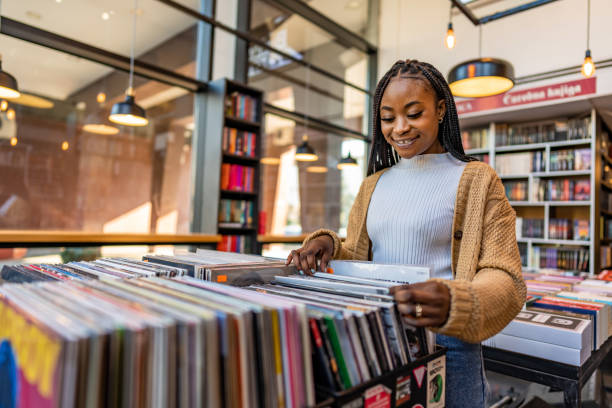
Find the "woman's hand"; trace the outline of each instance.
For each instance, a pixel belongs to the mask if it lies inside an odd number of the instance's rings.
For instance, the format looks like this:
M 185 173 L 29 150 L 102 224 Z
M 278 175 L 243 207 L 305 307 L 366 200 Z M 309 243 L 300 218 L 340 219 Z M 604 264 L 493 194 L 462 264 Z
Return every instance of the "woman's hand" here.
M 450 293 L 448 288 L 442 283 L 435 281 L 428 281 L 408 285 L 404 285 L 392 287 L 390 291 L 396 302 L 398 310 L 406 322 L 412 326 L 425 327 L 440 327 L 444 325 L 448 318 L 450 306 Z M 417 318 L 417 305 L 420 305 L 421 311 L 421 316 Z
M 292 250 L 285 263 L 288 265 L 292 263 L 302 272 L 310 275 L 312 272 L 317 270 L 317 260 L 320 260 L 320 271 L 325 272 L 327 268 L 327 264 L 332 259 L 334 248 L 333 239 L 328 235 L 323 235 L 311 240 L 303 247 L 296 250 Z

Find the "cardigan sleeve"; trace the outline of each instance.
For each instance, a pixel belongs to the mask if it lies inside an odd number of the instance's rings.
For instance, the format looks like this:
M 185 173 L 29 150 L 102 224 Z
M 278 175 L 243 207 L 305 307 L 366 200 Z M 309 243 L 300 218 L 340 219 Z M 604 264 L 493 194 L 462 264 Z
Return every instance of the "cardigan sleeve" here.
M 523 306 L 526 298 L 526 288 L 522 275 L 522 267 L 515 234 L 515 213 L 505 195 L 503 185 L 496 175 L 489 188 L 485 210 L 480 250 L 477 263 L 476 273 L 472 281 L 460 280 L 438 280 L 449 288 L 451 301 L 448 320 L 443 326 L 432 330 L 445 335 L 450 335 L 471 343 L 477 343 L 498 333 L 516 316 Z
M 370 246 L 369 238 L 365 229 L 365 223 L 369 201 L 364 186 L 368 182 L 367 178 L 361 185 L 349 214 L 347 230 L 347 235 L 344 244 L 335 232 L 327 229 L 320 229 L 307 236 L 303 243 L 303 247 L 312 240 L 322 235 L 328 235 L 332 238 L 334 245 L 333 259 L 348 260 L 369 260 L 369 254 Z

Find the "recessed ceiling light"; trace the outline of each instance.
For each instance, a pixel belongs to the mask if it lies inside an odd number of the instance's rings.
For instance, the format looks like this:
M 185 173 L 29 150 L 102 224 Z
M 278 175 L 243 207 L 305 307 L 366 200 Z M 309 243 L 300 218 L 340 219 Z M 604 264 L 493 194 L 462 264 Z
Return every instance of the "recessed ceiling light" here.
M 110 16 L 111 15 L 107 12 L 103 12 L 101 16 L 102 19 L 105 20 L 109 20 Z
M 56 3 L 60 3 L 63 1 L 61 0 L 56 0 Z

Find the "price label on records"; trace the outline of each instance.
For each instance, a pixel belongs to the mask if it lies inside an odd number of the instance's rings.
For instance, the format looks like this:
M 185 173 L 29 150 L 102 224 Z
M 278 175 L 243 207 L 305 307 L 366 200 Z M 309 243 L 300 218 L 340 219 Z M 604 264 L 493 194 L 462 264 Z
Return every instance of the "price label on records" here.
M 410 375 L 407 376 L 401 376 L 397 378 L 396 383 L 396 397 L 395 395 L 396 407 L 397 407 L 411 400 L 411 389 L 410 391 L 411 383 L 411 379 Z
M 379 385 L 369 388 L 365 393 L 365 401 L 364 408 L 391 408 L 391 390 L 380 383 Z
M 445 355 L 429 362 L 427 366 L 428 375 L 427 386 L 427 408 L 443 408 L 445 405 L 445 389 L 446 385 L 445 366 Z

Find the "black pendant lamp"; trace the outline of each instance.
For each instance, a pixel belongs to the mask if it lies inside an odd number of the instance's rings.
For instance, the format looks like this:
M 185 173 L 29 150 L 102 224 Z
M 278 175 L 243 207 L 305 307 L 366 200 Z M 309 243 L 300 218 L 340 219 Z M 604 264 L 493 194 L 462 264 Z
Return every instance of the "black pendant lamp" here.
M 9 99 L 14 99 L 20 97 L 20 92 L 18 91 L 18 87 L 17 80 L 10 74 L 2 69 L 1 64 L 2 62 L 2 58 L 0 54 L 0 98 Z
M 336 167 L 340 170 L 352 167 L 357 167 L 358 165 L 356 159 L 352 158 L 350 152 L 349 152 L 347 156 L 341 159 Z
M 110 113 L 109 120 L 114 123 L 127 126 L 145 126 L 149 123 L 144 109 L 135 103 L 133 84 L 134 58 L 134 50 L 136 30 L 136 22 L 138 7 L 138 0 L 134 0 L 134 7 L 133 28 L 130 60 L 129 85 L 126 94 L 125 101 L 114 104 Z
M 590 47 L 590 0 L 588 0 L 587 5 L 587 48 L 585 53 L 585 57 L 582 65 L 581 70 L 582 75 L 588 78 L 594 74 L 595 70 L 595 65 L 592 59 Z
M 453 95 L 459 97 L 473 98 L 490 96 L 503 93 L 511 89 L 514 85 L 514 68 L 509 62 L 501 59 L 491 58 L 484 58 L 480 56 L 478 59 L 470 60 L 459 64 L 452 68 L 448 76 L 448 80 L 449 86 Z M 482 29 L 480 24 L 479 41 L 479 55 L 481 55 Z
M 307 135 L 304 135 L 302 144 L 296 149 L 295 160 L 300 161 L 314 161 L 318 160 L 318 156 L 316 154 L 314 149 L 308 143 L 308 139 Z

